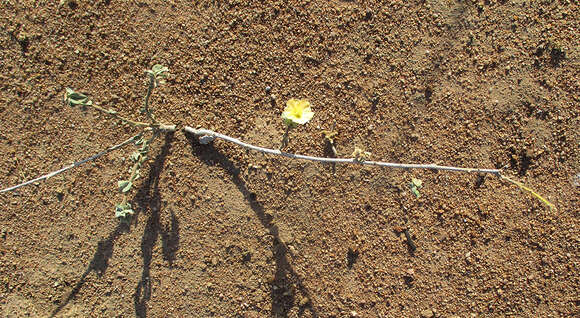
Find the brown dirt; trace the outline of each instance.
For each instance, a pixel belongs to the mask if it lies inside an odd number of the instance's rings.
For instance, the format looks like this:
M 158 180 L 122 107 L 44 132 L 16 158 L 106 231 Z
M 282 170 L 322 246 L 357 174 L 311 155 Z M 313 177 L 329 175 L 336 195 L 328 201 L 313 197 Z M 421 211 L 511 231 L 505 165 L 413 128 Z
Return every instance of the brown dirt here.
M 0 5 L 0 185 L 6 187 L 61 167 L 126 139 L 137 131 L 98 114 L 62 106 L 64 87 L 82 90 L 99 103 L 128 116 L 137 116 L 145 88 L 144 70 L 159 62 L 169 67 L 173 76 L 154 93 L 155 113 L 163 122 L 206 127 L 264 146 L 276 147 L 284 131 L 280 114 L 287 98 L 309 98 L 317 115 L 308 125 L 292 131 L 289 152 L 327 156 L 321 132 L 336 123 L 338 153 L 348 157 L 356 145 L 372 152 L 372 158 L 398 162 L 425 162 L 471 167 L 500 168 L 546 196 L 558 207 L 552 212 L 528 194 L 493 177 L 426 171 L 404 171 L 355 166 L 337 166 L 335 176 L 330 166 L 251 153 L 221 141 L 203 147 L 179 131 L 156 144 L 150 165 L 130 198 L 139 215 L 129 229 L 119 225 L 112 209 L 120 199 L 115 182 L 127 175 L 129 150 L 116 152 L 50 180 L 0 196 L 0 314 L 5 317 L 145 317 L 415 317 L 422 316 L 449 317 L 570 317 L 580 314 L 579 200 L 580 196 L 579 1 L 461 1 L 445 0 L 373 2 L 343 1 L 206 1 L 64 1 L 2 1 Z M 423 180 L 422 196 L 416 199 L 407 188 L 412 176 Z M 411 251 L 401 230 L 407 227 L 417 248 Z

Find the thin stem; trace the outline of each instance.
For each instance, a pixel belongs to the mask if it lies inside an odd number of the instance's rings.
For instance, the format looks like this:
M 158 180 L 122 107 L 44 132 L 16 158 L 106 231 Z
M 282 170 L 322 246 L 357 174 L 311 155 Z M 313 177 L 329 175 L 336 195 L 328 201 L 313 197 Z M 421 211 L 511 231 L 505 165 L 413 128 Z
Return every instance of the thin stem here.
M 185 131 L 199 137 L 203 138 L 202 141 L 206 143 L 213 138 L 219 138 L 249 149 L 261 152 L 295 159 L 299 159 L 329 163 L 344 163 L 379 166 L 383 167 L 405 169 L 430 169 L 460 172 L 475 173 L 487 173 L 501 176 L 501 171 L 498 169 L 462 168 L 463 167 L 442 166 L 431 164 L 405 164 L 374 161 L 362 161 L 356 158 L 330 158 L 310 156 L 288 153 L 277 150 L 256 146 L 243 142 L 235 138 L 215 132 L 211 130 L 203 129 L 195 129 L 191 127 L 184 127 Z
M 174 132 L 176 129 L 176 125 L 170 125 L 159 123 L 160 122 L 149 123 L 134 121 L 121 116 L 115 111 L 111 110 L 108 110 L 94 104 L 90 105 L 86 105 L 87 107 L 91 107 L 97 110 L 112 116 L 118 119 L 128 123 L 136 127 L 140 127 L 155 128 L 163 132 Z
M 139 172 L 139 168 L 148 160 L 148 154 L 150 145 L 159 135 L 161 131 L 157 129 L 155 131 L 154 129 L 152 136 L 143 143 L 147 145 L 147 149 L 145 153 L 144 154 L 142 153 L 138 160 L 135 162 L 131 170 L 130 176 L 128 180 L 132 182 L 136 179 Z M 123 203 L 124 205 L 127 201 L 127 192 L 123 192 Z
M 150 119 L 152 123 L 157 123 L 157 122 L 153 114 L 150 110 L 149 107 L 150 99 L 152 92 L 155 87 L 155 75 L 151 74 L 149 74 L 149 79 L 150 79 L 148 87 L 144 101 L 143 112 L 145 112 Z
M 160 132 L 159 130 L 155 130 L 150 138 L 143 142 L 147 145 L 147 150 L 138 158 L 140 159 L 136 161 L 131 170 L 131 174 L 130 175 L 129 180 L 132 181 L 134 180 L 137 174 L 139 169 L 148 159 L 148 155 L 150 144 L 159 136 Z
M 518 186 L 521 189 L 528 192 L 545 204 L 551 209 L 555 209 L 555 206 L 550 202 L 532 189 L 519 182 L 512 179 L 506 176 L 500 174 L 500 178 Z
M 120 116 L 116 111 L 112 110 L 108 110 L 94 104 L 86 105 L 84 106 L 90 107 L 96 110 L 104 113 L 114 117 L 136 127 L 147 127 L 152 125 L 147 123 L 142 122 L 134 121 L 130 119 Z
M 292 127 L 290 126 L 292 125 L 286 125 L 286 128 L 284 133 L 283 136 L 279 150 L 281 150 L 287 146 L 289 141 L 289 132 Z
M 334 163 L 344 163 L 379 166 L 388 168 L 411 169 L 428 169 L 472 173 L 484 173 L 496 175 L 501 179 L 509 182 L 528 192 L 552 209 L 556 207 L 546 199 L 530 188 L 517 181 L 502 175 L 501 170 L 497 169 L 463 168 L 461 167 L 441 166 L 433 164 L 405 164 L 362 160 L 355 158 L 328 158 L 302 155 L 282 152 L 282 151 L 252 145 L 241 141 L 235 138 L 215 132 L 211 130 L 203 129 L 196 129 L 186 126 L 183 131 L 196 135 L 202 144 L 206 144 L 218 138 L 228 141 L 249 149 L 261 152 L 290 158 L 307 160 L 319 162 Z
M 21 187 L 55 176 L 68 170 L 79 166 L 85 163 L 96 159 L 110 152 L 120 148 L 136 140 L 141 137 L 143 133 L 140 133 L 122 142 L 92 156 L 64 167 L 58 170 L 49 173 L 39 177 L 5 189 L 1 190 L 0 189 L 0 193 L 11 191 L 15 190 Z

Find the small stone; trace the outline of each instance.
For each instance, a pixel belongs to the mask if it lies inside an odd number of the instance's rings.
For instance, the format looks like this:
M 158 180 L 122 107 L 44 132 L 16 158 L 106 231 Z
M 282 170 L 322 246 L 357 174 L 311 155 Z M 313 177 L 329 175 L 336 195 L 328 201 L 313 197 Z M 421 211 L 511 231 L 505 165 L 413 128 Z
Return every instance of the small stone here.
M 420 312 L 420 316 L 424 318 L 430 318 L 434 317 L 434 313 L 431 309 L 427 309 L 425 310 L 424 310 Z
M 358 313 L 355 311 L 351 311 L 350 313 L 350 317 L 359 317 Z
M 299 305 L 300 307 L 304 307 L 308 305 L 310 303 L 310 299 L 307 297 L 301 297 L 299 301 Z

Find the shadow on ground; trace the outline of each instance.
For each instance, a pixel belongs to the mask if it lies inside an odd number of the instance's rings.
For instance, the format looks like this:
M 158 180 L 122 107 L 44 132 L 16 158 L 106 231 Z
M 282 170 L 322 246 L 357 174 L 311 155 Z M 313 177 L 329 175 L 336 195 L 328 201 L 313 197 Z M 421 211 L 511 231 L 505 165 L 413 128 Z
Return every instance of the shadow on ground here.
M 149 214 L 141 242 L 141 253 L 143 260 L 143 265 L 141 279 L 137 285 L 133 296 L 135 311 L 137 317 L 146 317 L 147 313 L 147 308 L 146 303 L 151 297 L 151 287 L 150 268 L 152 260 L 153 249 L 160 235 L 162 242 L 162 251 L 164 259 L 171 265 L 175 258 L 175 254 L 179 246 L 179 222 L 172 210 L 170 225 L 166 228 L 160 223 L 160 214 L 162 198 L 158 187 L 160 174 L 163 168 L 165 160 L 169 152 L 173 138 L 173 134 L 166 134 L 165 141 L 160 153 L 152 164 L 148 179 L 138 191 L 135 199 L 140 212 Z
M 160 153 L 150 167 L 149 178 L 143 184 L 135 196 L 135 201 L 141 212 L 149 215 L 142 239 L 141 246 L 143 261 L 142 275 L 133 295 L 136 317 L 146 317 L 146 303 L 150 298 L 151 294 L 150 269 L 153 248 L 161 234 L 163 258 L 171 265 L 179 246 L 179 221 L 171 210 L 171 221 L 169 227 L 164 227 L 160 222 L 161 195 L 158 187 L 159 177 L 170 149 L 174 134 L 166 134 L 165 141 Z M 115 242 L 122 234 L 131 230 L 127 224 L 119 223 L 115 230 L 105 239 L 100 241 L 92 259 L 87 268 L 69 294 L 53 311 L 50 317 L 56 316 L 80 291 L 83 287 L 89 274 L 94 271 L 98 277 L 102 277 L 107 269 L 112 255 Z M 134 218 L 137 222 L 139 214 Z
M 129 230 L 128 226 L 125 224 L 119 223 L 115 230 L 111 232 L 106 239 L 99 241 L 98 246 L 87 268 L 69 294 L 53 311 L 50 317 L 54 317 L 56 315 L 77 295 L 84 285 L 87 277 L 93 270 L 96 273 L 98 277 L 102 277 L 108 267 L 110 258 L 111 258 L 115 241 L 123 233 Z
M 287 317 L 289 311 L 295 304 L 296 297 L 295 290 L 290 286 L 295 286 L 299 291 L 309 301 L 305 304 L 298 304 L 300 317 L 306 311 L 310 311 L 313 317 L 319 317 L 311 302 L 311 298 L 308 291 L 304 286 L 301 279 L 293 268 L 288 259 L 288 250 L 286 246 L 280 238 L 278 227 L 272 223 L 272 219 L 264 212 L 264 208 L 255 198 L 255 194 L 248 190 L 244 180 L 239 177 L 239 169 L 235 167 L 234 163 L 225 156 L 211 144 L 209 145 L 200 145 L 196 138 L 187 134 L 187 137 L 192 148 L 193 155 L 201 159 L 205 164 L 212 165 L 216 163 L 230 175 L 234 184 L 235 184 L 259 219 L 263 227 L 266 228 L 273 237 L 272 250 L 276 265 L 275 274 L 271 289 L 272 310 L 271 315 L 274 317 Z

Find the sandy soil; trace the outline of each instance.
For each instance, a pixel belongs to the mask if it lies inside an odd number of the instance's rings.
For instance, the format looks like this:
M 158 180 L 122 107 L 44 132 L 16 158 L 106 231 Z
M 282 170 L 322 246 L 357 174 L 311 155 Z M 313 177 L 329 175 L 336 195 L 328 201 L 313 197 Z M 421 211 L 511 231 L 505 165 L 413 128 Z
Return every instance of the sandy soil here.
M 93 154 L 127 138 L 139 131 L 98 114 L 65 107 L 61 98 L 66 86 L 85 92 L 100 105 L 138 119 L 146 84 L 144 71 L 157 62 L 170 67 L 170 80 L 153 93 L 154 112 L 162 122 L 210 128 L 265 147 L 277 147 L 285 130 L 279 115 L 289 98 L 309 98 L 316 115 L 308 125 L 292 131 L 288 152 L 329 156 L 322 132 L 336 123 L 338 155 L 349 157 L 356 145 L 372 153 L 372 159 L 408 163 L 434 163 L 466 167 L 499 168 L 547 197 L 558 209 L 550 210 L 532 196 L 494 177 L 429 171 L 406 171 L 354 166 L 332 166 L 256 154 L 219 140 L 205 147 L 180 131 L 159 140 L 130 199 L 138 214 L 129 228 L 114 219 L 114 206 L 121 198 L 115 183 L 128 176 L 130 148 L 114 152 L 75 170 L 0 197 L 0 316 L 9 317 L 571 317 L 580 315 L 580 136 L 579 1 L 468 0 L 384 1 L 180 1 L 3 1 L 0 7 L 0 187 L 14 185 Z M 408 188 L 412 177 L 424 181 L 419 199 Z M 416 250 L 410 248 L 403 230 L 407 229 Z

